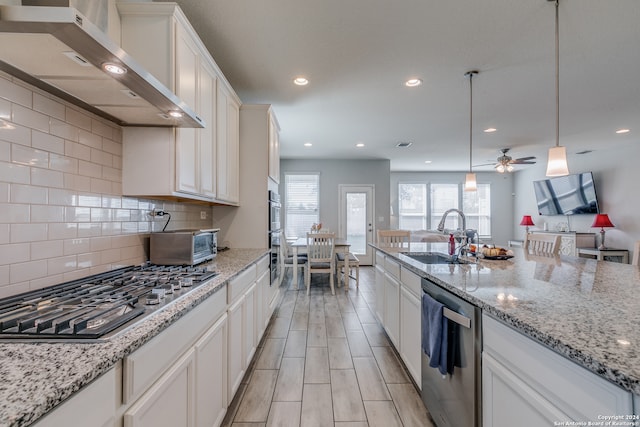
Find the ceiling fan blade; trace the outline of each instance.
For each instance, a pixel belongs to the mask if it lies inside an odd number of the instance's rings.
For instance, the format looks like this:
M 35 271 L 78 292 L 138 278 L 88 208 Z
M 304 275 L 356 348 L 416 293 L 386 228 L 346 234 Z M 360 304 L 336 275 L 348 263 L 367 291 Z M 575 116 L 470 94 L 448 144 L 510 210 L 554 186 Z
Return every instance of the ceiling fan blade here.
M 536 159 L 536 157 L 534 156 L 529 156 L 527 157 L 523 157 L 515 159 L 513 160 L 518 161 L 524 161 Z
M 533 164 L 537 163 L 535 161 L 531 161 L 519 159 L 510 162 L 510 164 Z
M 473 167 L 477 167 L 486 166 L 494 165 L 497 166 L 494 161 L 490 163 L 480 164 L 473 165 Z

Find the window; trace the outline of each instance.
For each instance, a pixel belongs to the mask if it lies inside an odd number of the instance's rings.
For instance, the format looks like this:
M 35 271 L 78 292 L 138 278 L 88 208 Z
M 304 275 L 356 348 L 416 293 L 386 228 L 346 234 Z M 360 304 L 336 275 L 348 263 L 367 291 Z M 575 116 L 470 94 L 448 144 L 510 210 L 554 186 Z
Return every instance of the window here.
M 312 224 L 319 222 L 319 174 L 285 174 L 285 201 L 284 205 L 285 215 L 285 235 L 289 238 L 300 237 L 304 237 L 311 228 Z
M 427 183 L 400 183 L 398 188 L 399 200 L 398 207 L 399 229 L 416 230 L 427 229 L 435 231 L 445 212 L 451 208 L 461 209 L 465 216 L 467 229 L 476 229 L 479 236 L 486 238 L 491 236 L 490 184 L 478 184 L 477 192 L 464 192 L 460 183 L 429 183 L 429 196 L 427 200 Z M 446 219 L 445 228 L 450 229 L 457 229 L 462 227 L 459 215 L 455 214 L 449 214 Z

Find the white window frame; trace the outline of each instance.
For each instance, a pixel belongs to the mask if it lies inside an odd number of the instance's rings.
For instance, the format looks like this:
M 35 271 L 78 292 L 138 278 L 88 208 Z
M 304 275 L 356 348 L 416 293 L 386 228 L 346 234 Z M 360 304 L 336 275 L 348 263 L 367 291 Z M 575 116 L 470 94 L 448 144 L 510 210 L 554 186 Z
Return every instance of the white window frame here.
M 284 230 L 286 238 L 305 237 L 307 232 L 311 230 L 311 224 L 320 222 L 320 172 L 291 172 L 285 173 L 284 186 L 284 201 L 283 205 L 284 219 Z M 290 216 L 292 208 L 292 204 L 299 202 L 294 194 L 290 194 L 290 179 L 295 176 L 314 176 L 316 179 L 316 185 L 317 191 L 315 195 L 315 201 L 306 200 L 316 204 L 315 215 L 306 213 L 310 217 L 296 225 L 289 222 L 293 222 Z M 306 214 L 301 212 L 300 215 Z

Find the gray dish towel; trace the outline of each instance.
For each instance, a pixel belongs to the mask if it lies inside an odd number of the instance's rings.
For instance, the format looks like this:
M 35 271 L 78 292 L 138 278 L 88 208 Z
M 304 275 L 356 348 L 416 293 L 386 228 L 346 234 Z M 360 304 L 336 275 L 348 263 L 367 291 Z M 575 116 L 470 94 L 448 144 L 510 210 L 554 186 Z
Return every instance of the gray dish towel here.
M 438 368 L 442 375 L 446 375 L 449 371 L 448 366 L 448 321 L 443 315 L 443 304 L 437 301 L 425 292 L 423 292 L 422 301 L 422 351 L 430 358 L 429 363 L 430 367 Z

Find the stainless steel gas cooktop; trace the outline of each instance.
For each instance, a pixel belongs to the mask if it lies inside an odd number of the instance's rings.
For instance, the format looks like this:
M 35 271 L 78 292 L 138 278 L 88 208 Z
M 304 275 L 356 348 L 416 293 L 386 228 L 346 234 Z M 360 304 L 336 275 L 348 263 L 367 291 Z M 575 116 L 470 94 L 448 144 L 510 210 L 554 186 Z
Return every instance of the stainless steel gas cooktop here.
M 18 339 L 22 340 L 39 339 L 74 339 L 83 340 L 100 338 L 150 314 L 177 299 L 211 279 L 218 274 L 201 267 L 145 265 L 127 267 L 21 294 L 0 300 L 0 339 Z

